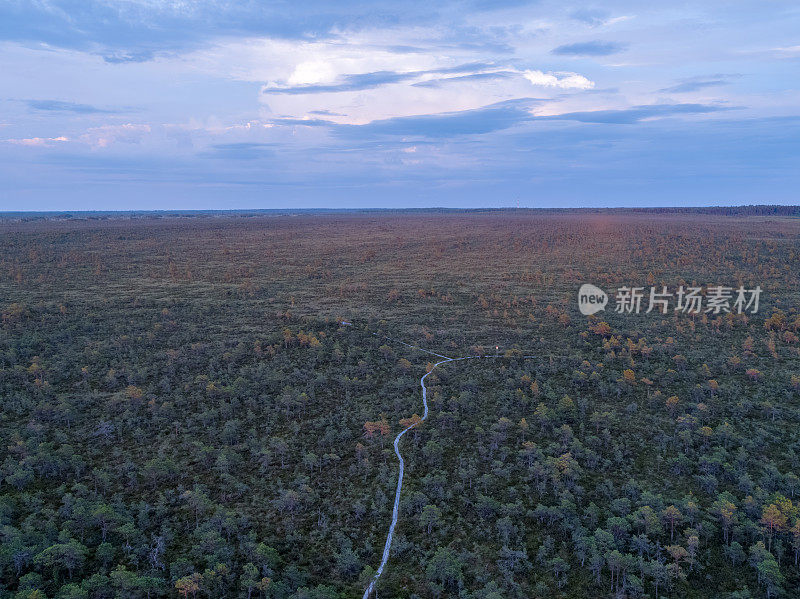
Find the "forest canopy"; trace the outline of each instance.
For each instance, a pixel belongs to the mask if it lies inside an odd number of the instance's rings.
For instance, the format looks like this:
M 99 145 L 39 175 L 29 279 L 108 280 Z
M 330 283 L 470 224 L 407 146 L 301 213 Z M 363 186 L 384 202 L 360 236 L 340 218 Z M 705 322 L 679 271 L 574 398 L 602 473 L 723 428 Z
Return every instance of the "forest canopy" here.
M 405 478 L 392 553 L 378 586 L 381 597 L 493 599 L 501 597 L 791 597 L 800 594 L 800 221 L 790 212 L 751 208 L 738 211 L 597 211 L 380 212 L 285 215 L 41 219 L 0 221 L 0 599 L 59 599 L 137 597 L 324 599 L 360 597 L 379 563 L 390 520 L 399 470 L 391 441 L 423 413 L 419 381 L 437 359 L 400 341 L 452 357 L 500 353 L 503 359 L 443 363 L 426 378 L 430 416 L 402 439 Z M 588 318 L 578 311 L 576 291 L 585 282 L 604 289 L 723 285 L 764 289 L 757 313 L 619 313 L 609 308 Z

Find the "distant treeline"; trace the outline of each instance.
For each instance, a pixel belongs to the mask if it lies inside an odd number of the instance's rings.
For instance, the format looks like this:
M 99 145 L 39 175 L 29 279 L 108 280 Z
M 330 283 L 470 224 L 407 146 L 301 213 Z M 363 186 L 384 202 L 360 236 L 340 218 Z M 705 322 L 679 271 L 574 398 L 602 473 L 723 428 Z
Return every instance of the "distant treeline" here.
M 555 208 L 513 208 L 509 207 L 493 208 L 446 208 L 442 207 L 422 208 L 305 209 L 215 210 L 171 210 L 157 211 L 135 210 L 112 211 L 32 212 L 0 212 L 0 220 L 22 222 L 51 220 L 99 220 L 122 219 L 217 217 L 240 217 L 334 214 L 445 214 L 472 213 L 519 213 L 523 212 L 567 214 L 572 213 L 584 214 L 588 213 L 645 214 L 686 214 L 740 216 L 800 216 L 800 205 L 746 205 L 742 206 L 677 207 Z
M 621 209 L 621 211 L 639 213 L 675 213 L 698 214 L 714 214 L 730 216 L 800 216 L 800 206 L 778 205 L 747 205 L 743 206 L 691 207 L 636 208 L 626 209 Z

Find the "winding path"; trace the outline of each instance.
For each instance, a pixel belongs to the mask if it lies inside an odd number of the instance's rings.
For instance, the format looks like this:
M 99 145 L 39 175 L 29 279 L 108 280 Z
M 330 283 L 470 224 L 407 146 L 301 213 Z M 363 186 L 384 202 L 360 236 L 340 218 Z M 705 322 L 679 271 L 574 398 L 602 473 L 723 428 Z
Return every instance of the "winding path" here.
M 425 378 L 439 365 L 448 362 L 456 360 L 452 358 L 446 358 L 435 364 L 431 370 L 421 377 L 420 382 L 422 389 L 422 396 L 424 408 L 423 416 L 420 419 L 401 431 L 394 439 L 394 450 L 399 462 L 399 472 L 392 515 L 392 518 L 384 548 L 381 562 L 375 574 L 371 580 L 364 593 L 363 599 L 367 599 L 373 591 L 378 580 L 381 575 L 388 560 L 394 532 L 396 526 L 398 521 L 399 505 L 402 487 L 404 472 L 404 460 L 399 450 L 399 442 L 404 435 L 428 417 L 427 390 L 424 383 Z
M 481 356 L 469 356 L 457 358 L 448 357 L 404 342 L 387 336 L 383 336 L 373 333 L 373 335 L 382 337 L 420 351 L 439 357 L 443 359 L 433 365 L 429 371 L 421 377 L 420 381 L 424 411 L 421 419 L 413 423 L 401 431 L 394 439 L 394 450 L 399 462 L 399 471 L 391 521 L 380 564 L 378 568 L 364 592 L 363 599 L 367 599 L 374 591 L 377 599 L 376 585 L 388 561 L 395 528 L 398 522 L 399 510 L 399 505 L 404 474 L 404 460 L 399 450 L 399 442 L 406 433 L 428 418 L 427 389 L 425 385 L 425 380 L 440 364 L 471 359 L 512 357 L 517 358 L 531 358 L 535 356 L 507 356 L 500 354 Z

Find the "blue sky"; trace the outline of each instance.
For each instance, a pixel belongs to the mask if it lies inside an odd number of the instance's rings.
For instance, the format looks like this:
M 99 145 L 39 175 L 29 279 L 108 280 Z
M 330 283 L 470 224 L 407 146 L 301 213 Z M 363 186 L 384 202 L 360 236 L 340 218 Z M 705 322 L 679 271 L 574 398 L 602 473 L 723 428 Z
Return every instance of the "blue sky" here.
M 800 4 L 787 1 L 709 1 L 688 3 L 504 1 L 426 2 L 274 2 L 215 0 L 0 0 L 0 210 L 276 208 L 311 207 L 527 206 L 531 207 L 798 204 L 800 185 Z

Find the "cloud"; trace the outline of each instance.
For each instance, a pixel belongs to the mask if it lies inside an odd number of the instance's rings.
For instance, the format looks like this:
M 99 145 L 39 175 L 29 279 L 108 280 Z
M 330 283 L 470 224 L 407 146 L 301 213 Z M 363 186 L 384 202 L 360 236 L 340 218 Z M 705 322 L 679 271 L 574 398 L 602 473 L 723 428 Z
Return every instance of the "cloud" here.
M 271 124 L 287 126 L 295 126 L 316 127 L 336 124 L 332 121 L 322 119 L 300 118 L 276 118 L 271 120 Z
M 146 62 L 155 58 L 155 52 L 152 50 L 143 50 L 141 51 L 114 51 L 104 54 L 103 55 L 103 60 L 108 63 L 113 64 Z
M 530 109 L 538 101 L 531 98 L 524 98 L 485 106 L 481 108 L 456 112 L 392 118 L 374 121 L 364 125 L 338 125 L 332 132 L 339 137 L 362 138 L 366 136 L 385 135 L 410 137 L 417 136 L 432 138 L 445 138 L 468 135 L 480 135 L 506 129 L 533 118 Z
M 400 73 L 391 71 L 378 71 L 369 73 L 355 74 L 346 74 L 338 78 L 338 83 L 328 84 L 309 84 L 293 86 L 265 85 L 262 89 L 263 94 L 309 94 L 354 91 L 377 88 L 384 85 L 402 82 L 419 77 L 421 72 Z
M 359 125 L 396 118 L 451 113 L 477 109 L 501 101 L 528 98 L 531 94 L 531 79 L 525 77 L 525 73 L 503 61 L 454 61 L 455 57 L 430 51 L 425 54 L 400 55 L 383 52 L 372 47 L 372 41 L 353 40 L 348 47 L 306 44 L 293 54 L 286 52 L 286 60 L 275 66 L 272 72 L 284 76 L 267 78 L 268 83 L 262 86 L 260 98 L 273 123 L 315 127 L 317 116 L 341 124 Z M 594 85 L 585 78 L 573 73 L 557 73 L 539 77 L 539 85 L 557 89 L 585 89 Z M 459 51 L 455 56 L 459 58 L 473 55 Z
M 514 71 L 494 71 L 496 72 L 481 73 L 434 79 L 413 83 L 412 85 L 416 87 L 421 87 L 438 88 L 447 83 L 456 83 L 470 81 L 482 81 L 504 79 L 520 75 Z
M 58 136 L 60 137 L 43 138 L 39 137 L 16 139 L 9 139 L 3 140 L 9 143 L 19 145 L 38 147 L 49 147 L 55 144 L 53 142 L 66 142 L 70 140 L 64 136 Z
M 569 72 L 551 72 L 545 73 L 538 70 L 527 70 L 523 72 L 523 77 L 528 80 L 532 84 L 538 86 L 550 87 L 564 89 L 592 89 L 596 84 L 580 74 Z
M 666 117 L 683 114 L 700 114 L 731 110 L 736 107 L 715 105 L 693 104 L 683 103 L 685 104 L 662 104 L 634 106 L 626 109 L 573 112 L 555 115 L 536 117 L 540 120 L 570 120 L 587 123 L 618 124 L 633 124 L 645 120 Z
M 800 45 L 793 45 L 795 46 L 780 47 L 772 49 L 774 52 L 781 56 L 793 57 L 800 56 Z
M 96 148 L 106 148 L 116 143 L 139 144 L 146 136 L 152 132 L 152 127 L 147 124 L 138 124 L 129 123 L 118 125 L 105 125 L 86 129 L 84 133 L 73 136 L 37 137 L 4 140 L 5 142 L 19 145 L 49 147 L 61 142 L 74 142 L 87 145 Z
M 63 112 L 70 112 L 78 114 L 113 114 L 119 111 L 99 108 L 90 105 L 54 100 L 26 100 L 25 102 L 29 108 L 40 111 Z
M 583 8 L 575 11 L 570 15 L 572 19 L 579 21 L 594 27 L 605 24 L 608 18 L 609 14 L 606 10 L 596 9 Z
M 117 125 L 105 125 L 88 129 L 85 134 L 81 135 L 78 140 L 96 148 L 106 148 L 116 143 L 139 144 L 152 130 L 151 126 L 147 124 L 141 124 L 128 123 Z
M 738 74 L 717 74 L 701 77 L 695 77 L 682 80 L 678 84 L 668 87 L 660 89 L 659 92 L 670 93 L 685 93 L 697 91 L 708 88 L 721 86 L 730 84 L 732 79 L 742 77 Z
M 400 4 L 387 0 L 376 0 L 372 2 L 344 2 L 333 4 L 324 0 L 310 0 L 289 5 L 283 2 L 234 2 L 219 0 L 127 0 L 123 3 L 104 0 L 64 0 L 18 1 L 0 2 L 0 40 L 41 43 L 54 47 L 75 49 L 98 54 L 111 63 L 148 61 L 162 54 L 201 47 L 214 38 L 260 36 L 297 40 L 329 40 L 338 38 L 343 30 L 423 24 L 438 20 L 441 13 L 458 6 L 457 1 L 436 5 L 419 0 Z
M 300 63 L 285 84 L 269 84 L 262 87 L 262 94 L 309 94 L 346 92 L 372 89 L 387 85 L 409 81 L 432 75 L 455 74 L 494 68 L 492 64 L 482 63 L 469 63 L 446 68 L 410 71 L 402 72 L 387 70 L 363 73 L 335 75 L 332 64 L 321 61 Z M 316 81 L 335 78 L 335 82 L 323 84 L 316 83 Z
M 621 52 L 627 49 L 627 45 L 620 43 L 595 40 L 595 41 L 580 42 L 558 46 L 551 51 L 551 54 L 569 56 L 606 56 Z
M 612 24 L 633 18 L 628 16 L 611 17 L 609 12 L 601 9 L 584 8 L 575 11 L 569 16 L 575 20 L 581 22 L 592 27 L 598 27 Z
M 689 81 L 659 90 L 660 92 L 673 93 L 685 93 L 697 91 L 711 87 L 714 87 L 726 85 L 730 83 L 729 81 L 717 79 L 719 80 Z

